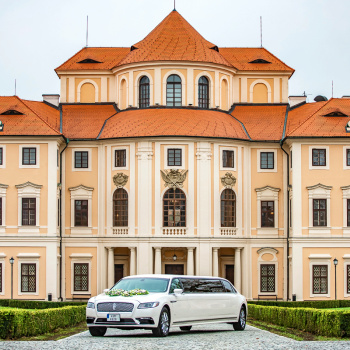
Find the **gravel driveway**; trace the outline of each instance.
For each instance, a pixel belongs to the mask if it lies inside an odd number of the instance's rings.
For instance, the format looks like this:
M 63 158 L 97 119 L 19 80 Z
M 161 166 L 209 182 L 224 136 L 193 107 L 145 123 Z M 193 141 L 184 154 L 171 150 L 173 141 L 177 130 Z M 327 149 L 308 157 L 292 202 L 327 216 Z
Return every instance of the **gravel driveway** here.
M 214 324 L 216 325 L 194 326 L 191 332 L 182 332 L 176 327 L 172 328 L 169 336 L 165 338 L 155 338 L 150 331 L 136 330 L 132 331 L 108 330 L 106 334 L 103 338 L 91 337 L 89 332 L 84 332 L 68 338 L 58 341 L 34 342 L 0 342 L 0 349 L 9 350 L 33 349 L 37 350 L 42 349 L 57 349 L 74 350 L 101 349 L 105 350 L 110 349 L 115 350 L 119 349 L 128 350 L 148 350 L 163 349 L 170 350 L 189 349 L 187 350 L 242 349 L 256 350 L 263 349 L 306 349 L 331 350 L 350 349 L 350 341 L 322 342 L 302 342 L 283 337 L 249 326 L 243 332 L 233 331 L 232 326 L 225 324 Z

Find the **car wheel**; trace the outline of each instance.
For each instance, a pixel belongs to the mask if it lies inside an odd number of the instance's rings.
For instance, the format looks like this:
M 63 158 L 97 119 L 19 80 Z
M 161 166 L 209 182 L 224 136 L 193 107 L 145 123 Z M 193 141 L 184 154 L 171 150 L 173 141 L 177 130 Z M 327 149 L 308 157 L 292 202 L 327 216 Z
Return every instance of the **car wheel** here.
M 107 330 L 107 328 L 105 327 L 89 327 L 89 331 L 92 336 L 100 336 L 100 337 L 104 336 Z
M 164 307 L 161 312 L 160 314 L 158 326 L 157 328 L 152 329 L 153 334 L 158 337 L 164 337 L 168 335 L 169 334 L 170 322 L 170 315 L 168 309 Z
M 193 326 L 181 326 L 180 329 L 182 331 L 190 331 L 192 327 Z
M 233 328 L 238 331 L 241 331 L 245 329 L 246 323 L 246 312 L 245 307 L 242 307 L 240 311 L 239 318 L 238 322 L 233 323 Z

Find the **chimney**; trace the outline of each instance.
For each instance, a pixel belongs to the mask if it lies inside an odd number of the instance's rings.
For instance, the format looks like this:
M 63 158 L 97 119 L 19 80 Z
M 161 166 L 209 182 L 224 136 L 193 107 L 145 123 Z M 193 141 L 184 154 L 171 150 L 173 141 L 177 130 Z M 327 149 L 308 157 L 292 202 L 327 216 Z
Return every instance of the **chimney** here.
M 53 105 L 57 107 L 59 106 L 59 102 L 60 96 L 59 94 L 43 94 L 42 97 L 43 97 L 43 101 Z
M 297 96 L 289 96 L 289 101 L 290 107 L 292 107 L 299 104 L 306 102 L 307 96 L 301 95 Z

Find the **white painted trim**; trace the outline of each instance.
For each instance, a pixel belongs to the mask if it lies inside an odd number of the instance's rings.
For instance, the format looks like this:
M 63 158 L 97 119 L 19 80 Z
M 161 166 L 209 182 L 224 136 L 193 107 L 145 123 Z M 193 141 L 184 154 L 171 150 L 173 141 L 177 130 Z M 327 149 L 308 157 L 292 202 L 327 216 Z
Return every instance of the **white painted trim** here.
M 19 167 L 20 169 L 29 168 L 27 169 L 34 168 L 40 168 L 40 145 L 34 144 L 22 144 L 24 145 L 19 145 Z M 36 148 L 36 164 L 34 165 L 23 165 L 22 162 L 22 149 L 25 148 Z
M 307 187 L 308 191 L 309 203 L 309 233 L 330 233 L 331 222 L 330 221 L 331 216 L 330 214 L 331 208 L 330 204 L 331 192 L 331 187 L 320 184 L 314 185 L 316 186 Z M 327 226 L 313 226 L 313 199 L 326 199 L 327 209 L 326 207 L 327 213 Z
M 350 292 L 348 292 L 347 283 L 347 270 L 349 265 L 350 267 L 350 254 L 346 254 L 343 256 L 344 264 L 344 297 L 350 297 Z M 350 285 L 349 288 L 350 290 Z
M 0 292 L 0 295 L 5 295 L 5 268 L 6 264 L 5 261 L 6 255 L 3 253 L 1 253 L 0 256 L 0 264 L 2 267 L 1 283 L 2 289 Z
M 220 151 L 220 155 L 219 153 L 220 161 L 220 170 L 223 171 L 236 171 L 236 165 L 238 161 L 237 156 L 237 147 L 231 147 L 219 145 Z M 234 166 L 233 168 L 229 167 L 223 167 L 223 151 L 233 151 Z
M 81 90 L 82 86 L 86 83 L 89 83 L 93 85 L 95 89 L 95 103 L 100 101 L 98 100 L 99 92 L 98 86 L 96 82 L 90 79 L 85 79 L 79 83 L 77 87 L 77 103 L 80 103 L 81 95 Z M 69 101 L 72 102 L 74 101 Z
M 0 144 L 0 148 L 2 148 L 3 149 L 2 154 L 3 152 L 2 157 L 2 164 L 0 165 L 0 169 L 5 169 L 6 167 L 6 145 L 4 144 Z
M 278 295 L 278 262 L 276 261 L 266 261 L 258 260 L 258 294 L 261 295 Z M 274 265 L 275 267 L 275 291 L 273 292 L 262 292 L 261 289 L 261 265 Z
M 121 92 L 121 88 L 123 80 L 125 80 L 126 84 L 125 95 L 126 93 L 126 104 L 125 109 L 128 107 L 129 103 L 129 84 L 128 79 L 126 76 L 126 74 L 124 74 L 119 77 L 119 85 L 118 92 L 119 90 L 118 97 L 118 107 L 122 110 Z
M 162 103 L 164 105 L 166 105 L 166 97 L 167 80 L 169 76 L 174 74 L 179 76 L 181 78 L 182 94 L 182 106 L 186 106 L 186 79 L 184 75 L 180 72 L 178 70 L 174 69 L 166 73 L 163 78 L 163 86 L 162 90 L 163 94 Z
M 90 148 L 71 148 L 72 156 L 72 172 L 77 172 L 84 171 L 84 172 L 88 171 L 92 171 L 92 149 Z M 78 152 L 88 152 L 88 168 L 75 168 L 75 153 Z
M 330 282 L 331 260 L 331 256 L 327 254 L 311 254 L 310 256 L 309 254 L 309 259 L 310 289 L 310 298 L 319 297 L 326 297 L 330 298 Z M 328 276 L 327 277 L 328 283 L 327 290 L 328 294 L 314 294 L 313 291 L 313 266 L 316 265 L 327 265 L 327 272 Z
M 154 98 L 153 94 L 154 86 L 153 78 L 148 72 L 142 71 L 136 76 L 135 80 L 135 84 L 136 83 L 134 88 L 135 92 L 134 91 L 135 101 L 135 105 L 139 107 L 140 109 L 139 98 L 139 86 L 141 78 L 145 77 L 144 76 L 148 77 L 150 81 L 149 85 L 150 93 L 150 105 L 154 105 Z
M 350 147 L 348 146 L 343 146 L 343 169 L 346 170 L 350 170 L 350 164 L 348 167 L 347 162 L 347 150 L 350 150 Z
M 253 103 L 254 91 L 254 86 L 258 84 L 263 84 L 267 87 L 268 93 L 268 103 L 271 103 L 272 97 L 272 90 L 270 85 L 266 80 L 262 79 L 256 79 L 250 86 L 250 103 Z
M 129 191 L 126 187 L 118 188 L 115 186 L 113 186 L 112 191 L 109 197 L 109 202 L 108 204 L 111 208 L 112 206 L 112 219 L 110 225 L 114 228 L 128 228 L 130 224 L 129 223 L 130 217 L 129 217 L 131 210 L 129 199 L 130 197 Z M 113 198 L 114 194 L 118 189 L 121 189 L 125 190 L 128 196 L 128 225 L 124 227 L 119 226 L 115 226 L 113 225 L 114 219 L 113 215 L 114 211 L 113 204 Z
M 39 268 L 39 261 L 40 255 L 35 253 L 31 254 L 32 253 L 25 254 L 27 253 L 21 253 L 23 254 L 18 254 L 17 257 L 19 259 L 18 264 L 18 295 L 39 295 L 40 288 L 39 281 L 39 277 L 40 273 Z M 22 264 L 35 264 L 36 266 L 36 291 L 34 292 L 21 292 L 21 268 Z
M 329 170 L 330 161 L 329 152 L 329 146 L 319 145 L 311 145 L 313 146 L 309 146 L 309 170 Z M 325 149 L 326 151 L 326 165 L 324 166 L 313 166 L 312 163 L 312 150 L 314 149 Z
M 130 161 L 129 152 L 130 145 L 125 145 L 127 146 L 116 146 L 112 147 L 112 171 L 116 171 L 127 170 L 129 169 L 129 165 Z M 126 150 L 126 163 L 125 167 L 116 167 L 115 164 L 115 154 L 117 150 Z
M 219 83 L 220 95 L 220 101 L 219 105 L 221 109 L 224 109 L 222 105 L 222 81 L 225 80 L 227 84 L 227 97 L 226 95 L 227 103 L 227 108 L 230 109 L 230 107 L 231 107 L 229 103 L 230 89 L 230 84 L 227 78 L 227 76 L 222 76 Z M 214 107 L 216 107 L 215 105 Z
M 343 226 L 344 232 L 342 233 L 350 233 L 350 227 L 348 226 L 347 219 L 347 200 L 350 199 L 350 186 L 343 186 L 345 187 L 341 187 L 343 195 L 342 197 L 343 199 Z
M 71 295 L 77 294 L 80 295 L 91 295 L 91 265 L 92 255 L 90 254 L 72 254 L 70 255 L 71 263 Z M 75 291 L 74 288 L 74 264 L 76 264 L 77 263 L 87 263 L 88 265 L 88 291 Z
M 274 173 L 277 172 L 278 167 L 277 150 L 275 149 L 271 149 L 258 149 L 257 152 L 257 170 L 258 174 L 260 172 Z M 262 151 L 263 152 L 275 153 L 274 154 L 274 168 L 272 169 L 261 169 L 260 167 L 261 163 L 260 159 Z
M 176 144 L 170 145 L 171 144 L 167 145 L 164 145 L 164 159 L 163 157 L 164 163 L 164 169 L 185 169 L 186 155 L 186 149 L 185 145 L 180 145 Z M 181 164 L 183 165 L 179 166 L 168 166 L 168 149 L 180 149 L 182 150 L 181 154 L 182 154 Z
M 6 196 L 8 185 L 4 185 L 0 184 L 0 197 L 2 200 L 2 211 L 0 214 L 2 217 L 2 224 L 0 227 L 0 233 L 5 233 L 6 225 Z
M 199 73 L 198 73 L 195 78 L 195 92 L 194 90 L 195 96 L 195 106 L 198 106 L 198 91 L 198 85 L 199 79 L 203 76 L 204 76 L 208 79 L 209 83 L 209 107 L 211 108 L 215 108 L 214 93 L 214 83 L 211 74 L 207 71 L 203 71 Z

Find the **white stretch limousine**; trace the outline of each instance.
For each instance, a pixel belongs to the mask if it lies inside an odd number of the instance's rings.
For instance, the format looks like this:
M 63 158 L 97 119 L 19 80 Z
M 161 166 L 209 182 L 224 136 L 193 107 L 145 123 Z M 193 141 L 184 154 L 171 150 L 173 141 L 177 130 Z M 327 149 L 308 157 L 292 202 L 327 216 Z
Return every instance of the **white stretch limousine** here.
M 154 335 L 163 337 L 168 335 L 170 326 L 179 326 L 182 331 L 189 331 L 193 325 L 212 323 L 227 323 L 232 324 L 235 330 L 244 330 L 246 324 L 247 310 L 246 298 L 236 291 L 230 282 L 225 279 L 216 277 L 161 275 L 136 275 L 121 279 L 118 283 L 109 290 L 105 290 L 104 293 L 92 298 L 88 302 L 86 311 L 87 325 L 92 336 L 103 336 L 109 327 L 124 329 L 151 329 Z

